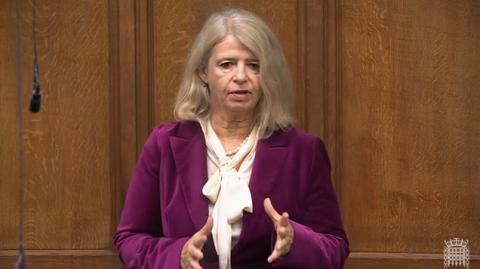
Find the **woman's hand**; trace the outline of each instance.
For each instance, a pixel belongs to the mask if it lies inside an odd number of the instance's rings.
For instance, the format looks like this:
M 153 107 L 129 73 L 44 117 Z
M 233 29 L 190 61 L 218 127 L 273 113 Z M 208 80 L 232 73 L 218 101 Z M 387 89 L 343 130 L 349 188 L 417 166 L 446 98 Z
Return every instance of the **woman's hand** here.
M 273 262 L 281 256 L 287 254 L 290 250 L 293 240 L 294 233 L 292 227 L 289 222 L 289 215 L 285 212 L 280 215 L 275 209 L 272 205 L 270 199 L 266 198 L 264 201 L 264 207 L 266 212 L 272 221 L 273 222 L 277 237 L 276 240 L 273 251 L 267 259 L 269 263 Z
M 187 241 L 183 247 L 181 254 L 181 269 L 203 269 L 200 265 L 200 261 L 203 257 L 202 249 L 206 241 L 208 236 L 211 232 L 213 225 L 213 221 L 210 215 L 204 226 Z

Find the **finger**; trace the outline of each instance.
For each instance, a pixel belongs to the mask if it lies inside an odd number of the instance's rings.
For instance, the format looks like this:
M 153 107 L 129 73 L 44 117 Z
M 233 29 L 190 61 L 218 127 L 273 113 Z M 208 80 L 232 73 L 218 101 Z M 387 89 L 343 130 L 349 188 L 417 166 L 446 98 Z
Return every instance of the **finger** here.
M 284 227 L 288 226 L 289 224 L 288 219 L 289 221 L 289 216 L 287 212 L 284 212 L 281 216 L 279 220 L 279 224 Z
M 264 203 L 264 207 L 267 214 L 271 219 L 274 222 L 279 222 L 280 218 L 281 218 L 280 214 L 276 211 L 271 202 L 270 198 L 265 198 Z
M 291 247 L 291 241 L 288 237 L 282 238 L 278 238 L 278 236 L 273 250 L 270 256 L 271 256 L 271 260 L 273 261 L 289 252 Z
M 203 253 L 201 249 L 193 245 L 191 245 L 189 249 L 189 253 L 190 257 L 194 259 L 195 260 L 199 261 L 199 260 L 203 259 Z
M 267 259 L 268 262 L 271 263 L 278 259 L 280 256 L 280 252 L 276 249 L 274 249 L 271 254 Z
M 192 259 L 189 263 L 190 268 L 189 266 L 189 268 L 196 269 L 202 269 L 202 268 L 198 262 L 199 261 L 193 260 Z
M 204 235 L 202 235 L 198 233 L 191 238 L 192 242 L 192 245 L 196 248 L 197 248 L 201 249 L 205 243 L 207 239 L 208 238 Z
M 213 226 L 213 220 L 211 216 L 209 216 L 206 222 L 203 227 L 199 230 L 199 233 L 205 236 L 207 236 L 211 233 Z
M 286 237 L 288 233 L 288 229 L 286 227 L 280 226 L 281 227 L 277 228 L 277 233 L 280 238 L 284 238 Z
M 271 254 L 270 255 L 267 259 L 270 263 L 274 261 L 279 258 L 282 254 L 282 251 L 281 251 L 284 244 L 283 240 L 281 238 L 277 237 L 274 247 Z

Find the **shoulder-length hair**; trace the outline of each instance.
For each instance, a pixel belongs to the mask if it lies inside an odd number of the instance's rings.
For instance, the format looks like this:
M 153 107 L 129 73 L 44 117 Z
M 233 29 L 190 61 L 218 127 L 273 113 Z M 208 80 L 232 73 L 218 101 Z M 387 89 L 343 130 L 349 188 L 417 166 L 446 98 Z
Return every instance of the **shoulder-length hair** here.
M 175 117 L 179 120 L 193 120 L 197 121 L 207 118 L 210 110 L 208 89 L 199 76 L 199 72 L 206 67 L 213 47 L 229 35 L 233 35 L 257 57 L 260 65 L 260 84 L 262 92 L 262 96 L 256 108 L 256 123 L 258 127 L 260 137 L 269 137 L 275 130 L 285 129 L 293 123 L 293 117 L 291 112 L 293 99 L 291 78 L 286 60 L 279 41 L 267 24 L 261 18 L 250 12 L 240 9 L 227 9 L 211 14 L 194 41 L 186 66 L 182 81 L 177 97 L 174 110 Z

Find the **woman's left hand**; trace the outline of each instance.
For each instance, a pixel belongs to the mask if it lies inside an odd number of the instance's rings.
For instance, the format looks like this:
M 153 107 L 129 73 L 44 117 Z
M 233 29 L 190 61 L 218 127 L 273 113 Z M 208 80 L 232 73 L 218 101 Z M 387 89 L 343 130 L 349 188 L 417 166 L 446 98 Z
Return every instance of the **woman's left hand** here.
M 272 205 L 270 199 L 266 198 L 264 201 L 264 207 L 267 214 L 273 222 L 277 237 L 276 236 L 276 240 L 273 251 L 267 259 L 269 263 L 273 262 L 281 256 L 287 254 L 290 250 L 293 240 L 294 233 L 292 227 L 289 222 L 289 215 L 285 212 L 280 215 L 275 209 Z

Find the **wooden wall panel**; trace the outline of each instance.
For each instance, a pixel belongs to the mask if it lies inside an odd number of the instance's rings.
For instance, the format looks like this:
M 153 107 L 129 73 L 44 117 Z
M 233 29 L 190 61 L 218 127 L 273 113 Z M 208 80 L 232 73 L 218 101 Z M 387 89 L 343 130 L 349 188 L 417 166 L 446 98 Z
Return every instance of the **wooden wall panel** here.
M 121 1 L 109 1 L 108 25 L 109 29 L 109 96 L 111 101 L 109 109 L 110 147 L 109 158 L 111 183 L 110 187 L 112 203 L 110 228 L 111 234 L 115 229 L 119 219 L 135 162 L 138 155 L 137 140 L 138 123 L 137 94 L 142 88 L 137 89 L 138 78 L 137 71 L 137 49 L 136 16 L 137 8 L 134 0 L 123 0 Z
M 403 253 L 443 253 L 443 240 L 455 237 L 470 239 L 470 254 L 480 254 L 480 202 L 478 194 L 480 187 L 480 121 L 480 68 L 480 52 L 476 48 L 480 47 L 480 4 L 476 1 L 354 1 L 346 0 L 341 3 L 340 40 L 340 109 L 337 118 L 341 129 L 340 168 L 341 172 L 340 187 L 344 219 L 354 252 Z M 403 268 L 416 268 L 413 261 Z M 438 268 L 432 264 L 424 268 Z M 394 263 L 383 261 L 384 266 Z M 443 263 L 438 255 L 439 267 Z
M 109 22 L 112 5 L 107 1 L 37 1 L 37 36 L 43 99 L 40 113 L 32 114 L 27 110 L 32 84 L 32 1 L 22 1 L 22 45 L 23 97 L 25 160 L 25 244 L 29 265 L 38 268 L 101 268 L 112 268 L 118 265 L 118 258 L 112 252 L 112 228 L 117 221 L 112 204 L 115 200 L 112 191 L 115 185 L 112 181 L 112 154 L 111 139 L 115 131 L 111 122 L 113 105 L 111 96 L 119 96 L 110 87 L 110 33 Z M 0 1 L 1 18 L 0 73 L 1 77 L 0 96 L 1 123 L 0 194 L 0 268 L 12 268 L 16 255 L 18 236 L 18 162 L 16 105 L 15 58 L 15 1 Z
M 394 257 L 386 258 L 382 257 L 372 258 L 363 258 L 359 259 L 352 257 L 348 259 L 344 267 L 346 269 L 386 269 L 384 268 L 393 269 L 423 269 L 430 268 L 435 269 L 440 268 L 438 269 L 444 268 L 443 262 L 443 255 L 434 258 L 430 257 L 409 257 L 411 256 L 392 258 Z M 480 268 L 480 260 L 470 260 L 469 265 L 469 269 L 475 269 Z M 456 267 L 452 266 L 449 268 L 466 268 L 462 266 Z
M 41 255 L 29 255 L 26 259 L 27 268 L 44 269 L 54 269 L 58 268 L 79 269 L 106 269 L 123 268 L 114 253 L 77 253 L 78 255 L 73 254 L 66 255 L 53 252 L 42 253 Z M 6 265 L 1 268 L 12 269 L 18 257 L 11 255 L 13 256 L 6 256 L 0 257 L 0 265 Z
M 480 268 L 480 235 L 478 231 L 480 221 L 479 182 L 480 93 L 479 89 L 480 39 L 480 4 L 474 0 L 436 1 L 432 0 L 406 1 L 381 0 L 361 1 L 347 0 L 269 1 L 265 0 L 99 1 L 38 1 L 38 34 L 44 99 L 41 114 L 31 115 L 25 109 L 26 181 L 26 233 L 28 266 L 38 268 L 121 268 L 111 242 L 135 161 L 151 128 L 160 122 L 172 120 L 173 103 L 192 41 L 209 13 L 228 6 L 243 7 L 260 15 L 269 22 L 283 44 L 296 88 L 296 112 L 299 126 L 323 138 L 326 142 L 333 166 L 333 175 L 353 253 L 344 268 L 440 268 L 443 264 L 443 240 L 456 236 L 470 239 L 471 268 Z M 15 74 L 15 6 L 13 1 L 0 1 L 0 207 L 0 268 L 10 268 L 16 257 L 18 214 L 17 150 Z M 31 87 L 31 1 L 22 1 L 24 98 L 26 109 Z
M 103 248 L 109 245 L 110 201 L 109 146 L 108 35 L 108 7 L 105 1 L 63 1 L 38 3 L 37 16 L 38 30 L 38 46 L 44 92 L 44 100 L 41 113 L 35 114 L 25 113 L 26 196 L 25 203 L 26 210 L 25 227 L 27 249 L 90 249 Z M 24 25 L 25 55 L 31 55 L 31 46 L 29 17 L 31 9 L 28 5 L 24 5 Z M 30 57 L 25 57 L 27 70 L 31 70 Z
M 297 76 L 297 34 L 298 20 L 303 19 L 297 17 L 298 5 L 297 1 L 286 0 L 280 1 L 269 1 L 265 0 L 257 1 L 207 1 L 193 0 L 183 1 L 154 1 L 153 8 L 154 62 L 154 79 L 153 83 L 154 91 L 154 118 L 156 123 L 173 120 L 173 104 L 179 85 L 188 53 L 195 36 L 210 13 L 228 7 L 242 7 L 254 12 L 266 19 L 270 24 L 284 46 L 285 53 L 291 67 L 291 71 L 295 80 Z M 297 113 L 302 114 L 301 110 Z
M 325 72 L 327 69 L 324 64 L 325 60 L 325 38 L 326 18 L 327 20 L 326 11 L 327 7 L 325 1 L 306 1 L 305 10 L 303 16 L 299 14 L 299 18 L 304 17 L 305 24 L 304 33 L 305 42 L 303 46 L 303 52 L 298 55 L 304 59 L 303 67 L 298 67 L 304 75 L 303 79 L 304 83 L 303 87 L 297 87 L 299 92 L 303 92 L 303 97 L 305 101 L 302 105 L 304 109 L 304 128 L 310 132 L 315 134 L 320 137 L 325 138 L 325 132 L 326 112 L 325 108 L 326 101 L 324 83 L 326 76 Z
M 0 101 L 0 249 L 16 248 L 18 237 L 12 235 L 17 234 L 18 220 L 18 179 L 18 148 L 17 118 L 16 114 L 17 106 L 15 101 L 17 94 L 16 88 L 15 63 L 16 46 L 15 41 L 15 3 L 12 1 L 2 1 L 0 4 Z

